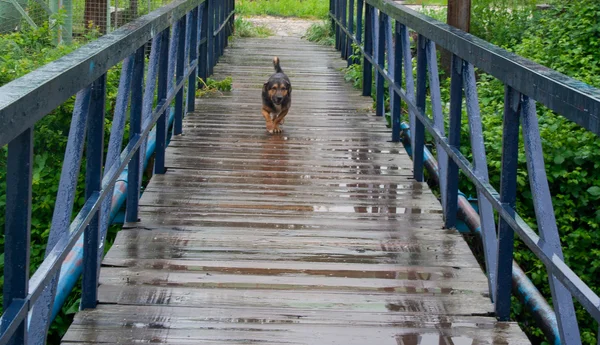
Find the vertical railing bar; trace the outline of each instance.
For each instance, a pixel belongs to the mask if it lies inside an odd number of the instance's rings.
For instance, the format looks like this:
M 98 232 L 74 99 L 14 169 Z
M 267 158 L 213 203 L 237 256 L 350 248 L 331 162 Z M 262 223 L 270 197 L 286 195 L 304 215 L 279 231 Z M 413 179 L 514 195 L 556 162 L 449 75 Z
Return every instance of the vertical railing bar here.
M 376 37 L 377 45 L 377 49 L 376 62 L 381 69 L 381 70 L 385 70 L 385 18 L 387 15 L 381 11 L 379 11 L 379 15 L 377 20 L 379 21 L 377 38 Z M 378 69 L 375 69 L 376 79 L 376 116 L 385 116 L 384 91 L 384 77 L 380 74 Z
M 419 111 L 424 114 L 426 113 L 426 87 L 427 69 L 426 49 L 428 41 L 425 37 L 419 34 L 417 42 L 417 83 L 416 104 Z M 415 122 L 413 157 L 413 174 L 417 182 L 423 182 L 424 178 L 423 174 L 424 166 L 424 124 L 416 117 Z
M 373 62 L 377 65 L 379 60 L 378 55 L 379 50 L 378 45 L 379 41 L 378 37 L 379 33 L 379 10 L 375 7 L 371 5 L 371 22 L 372 30 L 371 30 L 373 50 Z M 377 86 L 380 76 L 375 68 L 373 72 L 375 80 L 375 89 L 377 92 Z
M 339 19 L 341 23 L 341 27 L 345 29 L 347 29 L 346 13 L 347 11 L 348 0 L 340 0 L 340 5 L 341 3 L 340 10 Z M 341 58 L 346 60 L 347 56 L 347 50 L 348 38 L 344 30 L 340 30 L 341 37 L 340 46 Z
M 355 36 L 357 41 L 359 44 L 363 42 L 363 16 L 364 4 L 364 0 L 358 0 L 357 5 L 356 14 L 357 12 L 357 23 Z M 356 64 L 360 64 L 360 62 L 359 58 L 356 58 L 354 62 Z
M 104 140 L 104 130 L 106 87 L 106 74 L 104 74 L 92 84 L 92 88 L 89 113 L 87 126 L 86 171 L 86 178 L 85 199 L 90 198 L 93 194 L 101 192 Z M 101 210 L 96 212 L 93 218 L 85 229 L 84 236 L 83 267 L 81 304 L 80 309 L 95 308 L 97 301 L 97 292 L 99 273 L 99 244 L 100 236 L 99 232 L 100 228 Z
M 354 33 L 354 15 L 355 7 L 354 9 L 355 0 L 349 0 L 348 16 L 348 30 L 350 34 L 347 39 L 347 66 L 350 66 L 353 62 L 351 58 L 349 58 L 353 55 L 352 44 L 352 36 Z
M 434 127 L 443 135 L 445 134 L 444 116 L 442 110 L 439 76 L 437 62 L 437 57 L 435 43 L 432 41 L 428 41 L 426 49 L 427 61 L 427 67 L 429 79 L 429 84 L 430 98 L 432 107 L 433 123 Z M 439 178 L 442 208 L 445 209 L 446 205 L 447 168 L 448 156 L 446 152 L 440 144 L 436 143 L 436 149 L 439 172 Z
M 198 57 L 199 71 L 198 73 L 200 78 L 205 82 L 208 75 L 208 64 L 209 60 L 208 53 L 208 43 L 209 19 L 209 15 L 208 4 L 209 0 L 207 0 L 203 5 L 200 34 L 201 40 L 207 39 L 207 41 L 201 44 L 200 52 Z M 198 80 L 198 88 L 202 88 L 201 82 Z
M 487 182 L 489 181 L 485 147 L 484 143 L 482 122 L 481 118 L 476 85 L 476 79 L 473 65 L 469 63 L 464 63 L 462 68 L 463 72 L 463 80 L 470 133 L 471 148 L 473 155 L 473 167 L 475 172 L 480 180 Z M 498 245 L 497 240 L 493 208 L 489 200 L 484 196 L 482 190 L 477 190 L 479 210 L 481 222 L 481 233 L 484 250 L 484 256 L 488 278 L 491 300 L 496 301 L 496 283 L 497 249 Z
M 550 192 L 545 167 L 543 152 L 536 111 L 535 101 L 524 95 L 522 102 L 522 128 L 529 179 L 540 239 L 548 245 L 542 248 L 550 248 L 551 252 L 547 252 L 547 256 L 555 256 L 564 261 L 564 259 Z M 581 345 L 580 334 L 574 307 L 573 298 L 567 288 L 553 275 L 552 271 L 548 269 L 548 275 L 553 304 L 556 315 L 562 343 L 568 345 Z
M 6 184 L 4 244 L 4 272 L 3 305 L 5 312 L 12 303 L 26 298 L 28 294 L 29 282 L 30 248 L 32 195 L 33 141 L 33 129 L 29 128 L 8 143 L 8 153 L 6 169 Z M 13 335 L 9 344 L 19 345 L 28 343 L 27 326 L 27 321 L 23 320 Z M 0 328 L 4 332 L 9 324 L 2 322 Z
M 385 48 L 387 59 L 387 71 L 389 76 L 392 77 L 395 75 L 394 57 L 395 58 L 393 46 L 392 29 L 392 22 L 389 16 L 385 15 L 383 25 L 385 29 L 385 40 L 384 38 L 386 48 Z M 394 105 L 394 96 L 393 98 L 394 90 L 393 85 L 390 84 L 388 87 L 390 103 L 390 112 Z
M 451 60 L 451 69 L 450 73 L 451 77 L 450 92 L 449 130 L 448 137 L 449 146 L 459 149 L 460 145 L 461 124 L 463 92 L 463 63 L 461 58 L 453 54 Z M 446 155 L 447 173 L 446 198 L 444 210 L 444 216 L 445 228 L 450 229 L 456 226 L 458 206 L 458 182 L 459 174 L 458 165 Z
M 408 29 L 403 23 L 400 28 L 401 33 L 402 57 L 404 69 L 405 83 L 406 92 L 407 96 L 412 102 L 416 102 L 415 97 L 415 85 L 413 75 L 413 71 L 412 58 L 410 46 L 410 41 Z M 413 111 L 409 109 L 409 121 L 410 131 L 413 135 L 411 137 L 411 147 L 415 147 L 416 118 L 416 116 Z
M 372 27 L 371 22 L 372 18 L 371 14 L 372 6 L 365 2 L 365 42 L 364 47 L 365 55 L 363 58 L 363 89 L 362 96 L 371 96 L 372 88 L 372 74 L 373 68 L 368 58 L 373 56 L 373 52 L 372 33 L 371 35 Z
M 401 90 L 402 84 L 402 58 L 403 54 L 401 41 L 402 37 L 401 28 L 401 24 L 396 20 L 395 34 L 394 57 L 393 62 L 394 78 L 394 82 L 397 88 Z M 401 100 L 399 94 L 394 91 L 391 94 L 393 95 L 392 100 L 392 142 L 400 142 L 401 120 Z M 391 47 L 391 42 L 388 46 Z M 391 48 L 388 50 L 391 51 Z
M 177 26 L 179 26 L 179 32 L 177 46 L 176 78 L 176 81 L 178 81 L 183 77 L 184 69 L 185 50 L 184 49 L 186 41 L 186 36 L 181 33 L 186 33 L 186 22 L 184 17 L 178 21 Z M 183 87 L 177 93 L 175 99 L 175 119 L 173 135 L 179 135 L 182 133 L 183 109 Z
M 171 57 L 170 54 L 173 44 L 170 38 L 170 28 L 166 28 L 161 34 L 161 46 L 159 64 L 158 84 L 157 97 L 160 104 L 160 101 L 166 100 L 168 88 L 172 87 L 173 81 L 172 75 L 173 71 L 170 61 Z M 168 120 L 167 111 L 164 111 L 157 121 L 156 134 L 155 159 L 154 174 L 165 174 L 165 155 L 167 136 L 167 128 Z M 171 78 L 168 78 L 170 72 Z
M 192 12 L 191 19 L 191 29 L 190 52 L 189 61 L 193 61 L 197 59 L 198 53 L 197 39 L 198 35 L 198 25 L 197 25 L 199 10 L 197 6 Z M 197 76 L 197 67 L 194 67 L 193 71 L 189 75 L 187 88 L 187 112 L 193 112 L 195 109 L 196 78 Z
M 205 77 L 212 75 L 214 67 L 214 38 L 213 34 L 214 30 L 214 0 L 206 0 L 207 10 L 206 8 L 207 16 L 207 73 Z M 206 80 L 206 78 L 203 79 Z
M 336 20 L 332 20 L 333 26 L 334 26 L 335 40 L 335 50 L 339 50 L 341 46 L 340 41 L 341 43 L 340 29 L 337 21 Z M 333 0 L 334 6 L 333 10 L 333 14 L 334 18 L 339 20 L 339 8 L 342 0 Z
M 45 257 L 49 255 L 54 247 L 63 237 L 68 235 L 69 228 L 74 204 L 76 188 L 81 164 L 85 139 L 86 125 L 89 109 L 91 90 L 91 84 L 77 93 L 68 139 L 61 172 L 61 176 L 46 250 Z M 60 271 L 59 269 L 54 275 L 50 283 L 45 287 L 43 292 L 31 310 L 31 321 L 29 329 L 30 340 L 36 343 L 44 343 L 50 323 L 52 309 L 56 292 L 56 288 Z
M 521 96 L 517 91 L 506 85 L 505 87 L 502 147 L 502 154 L 500 192 L 500 201 L 513 217 L 516 200 L 519 131 L 520 117 L 520 109 L 519 104 Z M 496 294 L 495 307 L 496 317 L 501 321 L 508 321 L 510 316 L 512 278 L 512 266 L 514 243 L 514 232 L 507 222 L 500 218 L 498 224 L 498 257 L 496 281 Z
M 144 46 L 138 48 L 135 54 L 134 67 L 132 81 L 131 106 L 130 113 L 130 133 L 129 138 L 130 142 L 140 135 L 142 128 L 142 109 L 144 62 Z M 126 205 L 126 222 L 138 222 L 138 210 L 140 190 L 141 173 L 140 162 L 142 158 L 140 150 L 138 149 L 128 164 L 128 185 Z

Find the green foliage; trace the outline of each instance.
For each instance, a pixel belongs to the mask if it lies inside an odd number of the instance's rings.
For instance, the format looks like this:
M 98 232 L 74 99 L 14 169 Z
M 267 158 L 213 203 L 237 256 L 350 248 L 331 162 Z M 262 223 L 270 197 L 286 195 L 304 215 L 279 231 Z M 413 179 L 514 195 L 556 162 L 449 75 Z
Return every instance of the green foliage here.
M 211 78 L 207 78 L 206 83 L 202 78 L 198 78 L 199 81 L 205 85 L 203 87 L 196 90 L 196 97 L 207 97 L 216 95 L 221 94 L 221 91 L 231 91 L 232 87 L 232 77 L 227 77 L 221 81 L 217 81 Z
M 294 17 L 314 19 L 323 18 L 321 19 L 327 18 L 329 7 L 329 2 L 324 0 L 236 0 L 236 9 L 237 13 L 247 16 L 254 15 L 266 15 L 288 17 Z
M 532 23 L 531 17 L 541 15 L 540 11 L 535 11 L 536 0 L 477 0 L 472 3 L 471 24 L 471 33 L 483 39 L 509 50 L 521 41 L 523 35 L 529 28 Z
M 538 104 L 537 111 L 548 181 L 565 259 L 574 272 L 596 292 L 600 294 L 600 212 L 597 207 L 600 196 L 600 138 L 561 116 Z M 474 34 L 526 57 L 596 87 L 600 87 L 600 10 L 600 0 L 555 1 L 551 10 L 535 10 L 531 1 L 520 2 L 518 6 L 502 1 L 482 0 L 474 3 L 472 30 Z M 478 70 L 477 83 L 482 119 L 486 152 L 491 184 L 498 190 L 500 182 L 504 86 L 500 81 Z M 515 259 L 546 298 L 552 305 L 552 300 L 545 267 L 518 237 L 515 241 Z M 518 158 L 518 190 L 517 211 L 533 229 L 537 231 L 537 226 L 527 171 L 522 135 L 520 135 L 520 150 Z M 537 343 L 542 342 L 543 334 L 535 324 L 530 313 L 526 311 L 517 299 L 513 298 L 512 316 Z M 584 344 L 596 344 L 598 325 L 577 302 L 576 311 Z M 463 120 L 461 138 L 461 151 L 468 159 L 472 159 L 466 111 L 463 106 Z M 346 69 L 346 78 L 357 87 L 362 87 L 362 65 L 354 65 Z M 460 182 L 460 190 L 468 195 L 476 196 L 476 189 L 464 176 Z M 442 104 L 448 104 L 450 79 L 445 79 L 441 86 Z
M 335 39 L 333 30 L 329 21 L 322 21 L 324 22 L 314 23 L 308 28 L 304 38 L 312 42 L 322 45 L 326 45 L 333 46 L 335 43 Z
M 238 16 L 235 20 L 235 24 L 234 37 L 262 37 L 260 38 L 268 37 L 273 35 L 273 31 L 269 28 L 261 25 L 256 25 Z

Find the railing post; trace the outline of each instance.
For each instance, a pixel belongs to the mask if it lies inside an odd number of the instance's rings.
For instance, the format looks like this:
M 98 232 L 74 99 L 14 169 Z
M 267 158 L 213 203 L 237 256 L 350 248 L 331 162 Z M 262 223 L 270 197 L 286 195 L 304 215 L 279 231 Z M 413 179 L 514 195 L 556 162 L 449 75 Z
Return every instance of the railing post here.
M 198 27 L 197 23 L 198 19 L 198 12 L 199 10 L 197 6 L 196 8 L 192 10 L 191 15 L 190 23 L 191 27 L 191 35 L 189 45 L 189 60 L 190 64 L 196 63 L 188 79 L 187 98 L 187 112 L 193 112 L 195 109 L 195 100 L 196 84 L 198 47 L 197 42 L 198 32 L 197 34 Z
M 379 20 L 378 31 L 376 37 L 378 42 L 377 47 L 377 64 L 381 70 L 385 70 L 385 50 L 386 46 L 385 41 L 385 17 L 387 16 L 383 11 L 379 11 L 378 22 Z M 376 79 L 376 116 L 384 116 L 385 112 L 384 95 L 384 83 L 385 79 L 381 74 L 378 69 L 375 69 Z
M 394 60 L 394 82 L 397 88 L 400 89 L 402 85 L 402 56 L 403 56 L 401 40 L 402 40 L 401 33 L 401 26 L 400 22 L 396 21 L 395 32 L 394 37 L 395 35 Z M 400 142 L 401 110 L 401 100 L 399 94 L 395 91 L 393 91 L 393 105 L 391 114 L 392 116 L 392 142 Z
M 371 14 L 372 10 L 372 6 L 365 2 L 365 37 L 364 44 L 365 56 L 363 56 L 363 89 L 362 96 L 371 96 L 372 86 L 372 70 L 373 68 L 368 58 L 373 58 L 372 26 L 371 22 L 372 18 Z
M 426 80 L 427 76 L 426 63 L 426 55 L 427 39 L 419 33 L 417 43 L 417 81 L 416 104 L 419 112 L 424 115 L 426 114 Z M 413 157 L 413 174 L 417 182 L 423 182 L 424 152 L 424 125 L 416 115 L 415 122 Z
M 450 108 L 449 117 L 449 132 L 448 137 L 449 145 L 459 150 L 460 144 L 461 122 L 462 111 L 463 67 L 462 59 L 453 54 L 451 62 Z M 456 223 L 458 207 L 458 166 L 454 161 L 446 156 L 447 165 L 446 190 L 446 197 L 444 213 L 445 228 L 451 228 L 455 227 Z
M 90 103 L 90 112 L 88 116 L 87 133 L 87 138 L 86 181 L 86 186 L 85 191 L 86 199 L 90 198 L 92 195 L 101 191 L 104 139 L 105 97 L 106 99 L 106 74 L 104 74 L 92 84 L 92 89 Z M 100 211 L 96 211 L 96 213 L 84 232 L 84 241 L 81 309 L 95 308 L 97 303 L 98 271 L 99 271 L 98 258 L 100 235 Z
M 134 66 L 131 97 L 130 124 L 130 143 L 134 140 L 139 140 L 142 129 L 142 107 L 144 67 L 144 55 L 145 45 L 136 50 L 134 61 Z M 128 164 L 128 183 L 126 211 L 126 222 L 138 222 L 138 212 L 140 189 L 140 180 L 141 174 L 140 163 L 143 156 L 139 150 L 137 150 Z
M 33 146 L 33 129 L 29 128 L 8 143 L 8 155 L 6 173 L 5 243 L 4 250 L 4 270 L 3 307 L 5 311 L 13 303 L 26 298 L 28 294 L 29 282 L 30 248 L 31 220 L 32 188 Z M 21 345 L 27 343 L 27 319 L 24 319 L 18 326 L 9 344 Z M 0 326 L 3 332 L 9 326 L 9 322 L 2 322 Z
M 350 34 L 351 35 L 347 37 L 347 56 L 346 56 L 348 64 L 346 65 L 350 66 L 353 62 L 353 59 L 349 58 L 353 55 L 352 42 L 352 36 L 354 33 L 354 8 L 355 0 L 349 0 L 348 16 L 348 30 Z
M 356 31 L 355 35 L 356 39 L 359 44 L 363 42 L 362 38 L 363 24 L 363 18 L 364 0 L 358 0 L 356 12 L 357 12 L 357 20 Z M 360 59 L 357 57 L 354 61 L 355 64 L 360 64 Z
M 207 77 L 212 75 L 215 62 L 214 32 L 215 7 L 214 2 L 216 0 L 206 0 L 206 4 L 207 6 L 206 10 L 207 14 L 207 62 L 208 68 L 207 73 Z
M 514 210 L 516 199 L 519 133 L 520 115 L 520 104 L 521 94 L 509 86 L 505 86 L 502 147 L 501 179 L 500 188 L 500 200 L 505 206 L 509 213 L 514 217 Z M 509 321 L 510 317 L 512 278 L 513 244 L 514 232 L 508 223 L 500 217 L 498 225 L 498 251 L 495 310 L 497 319 L 501 321 Z
M 161 34 L 161 43 L 159 57 L 159 68 L 157 92 L 158 103 L 166 101 L 167 93 L 169 85 L 168 78 L 168 73 L 170 61 L 170 55 L 169 53 L 171 45 L 170 41 L 170 29 L 168 26 Z M 165 155 L 167 136 L 167 127 L 169 115 L 167 106 L 167 110 L 161 115 L 157 121 L 154 173 L 157 174 L 165 174 Z M 171 74 L 171 84 L 173 79 Z
M 208 42 L 209 20 L 209 9 L 208 5 L 210 0 L 206 0 L 204 3 L 202 13 L 200 36 L 201 41 L 205 40 L 200 46 L 200 50 L 198 59 L 199 69 L 198 73 L 200 78 L 205 82 L 208 75 L 209 66 L 208 68 L 209 61 L 208 52 Z M 198 88 L 202 88 L 203 86 L 199 80 L 198 83 Z
M 183 80 L 185 57 L 186 35 L 186 18 L 182 17 L 177 24 L 179 28 L 179 32 L 177 46 L 176 76 L 175 85 L 178 85 Z M 175 135 L 180 135 L 182 132 L 183 112 L 183 87 L 177 93 L 175 99 L 175 121 L 173 133 Z
M 339 18 L 340 4 L 341 0 L 332 0 L 334 5 L 333 10 L 333 15 L 336 20 L 332 19 L 332 22 L 334 26 L 335 40 L 335 49 L 338 50 L 340 49 L 341 43 L 340 29 L 337 21 Z
M 342 60 L 347 58 L 347 51 L 348 37 L 343 29 L 347 29 L 347 23 L 346 18 L 347 6 L 348 0 L 340 0 L 340 7 L 339 20 L 341 21 L 340 36 L 341 34 L 340 41 L 340 51 Z

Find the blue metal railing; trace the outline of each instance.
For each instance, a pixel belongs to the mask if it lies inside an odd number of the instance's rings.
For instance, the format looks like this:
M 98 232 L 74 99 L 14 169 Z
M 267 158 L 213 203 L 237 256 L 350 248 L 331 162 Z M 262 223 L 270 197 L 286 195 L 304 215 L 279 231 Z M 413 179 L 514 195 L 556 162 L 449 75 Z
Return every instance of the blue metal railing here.
M 81 309 L 96 307 L 99 270 L 108 226 L 126 199 L 126 222 L 137 222 L 142 172 L 151 154 L 155 154 L 154 173 L 163 174 L 169 127 L 173 123 L 172 134 L 181 134 L 184 113 L 193 111 L 195 105 L 196 77 L 206 79 L 222 54 L 233 31 L 234 0 L 178 0 L 131 23 L 67 55 L 0 88 L 0 146 L 8 145 L 4 268 L 4 312 L 0 320 L 0 344 L 45 343 L 48 328 L 79 276 L 83 274 Z M 44 262 L 31 276 L 29 272 L 33 151 L 33 125 L 75 94 L 76 99 Z M 107 71 L 122 61 L 122 69 L 106 159 L 104 159 L 104 127 Z M 72 222 L 71 217 L 84 147 L 86 155 L 85 203 Z M 125 149 L 121 151 L 127 114 L 129 118 L 130 134 Z M 145 52 L 148 42 L 151 49 L 147 68 Z M 184 91 L 188 95 L 184 105 Z
M 573 303 L 573 296 L 596 321 L 600 321 L 600 299 L 564 262 L 546 174 L 536 112 L 536 101 L 600 136 L 600 90 L 499 48 L 487 42 L 388 0 L 330 0 L 330 15 L 336 36 L 335 45 L 349 64 L 353 63 L 352 44 L 358 45 L 362 54 L 363 72 L 363 95 L 370 96 L 372 92 L 372 74 L 375 69 L 376 115 L 384 115 L 384 81 L 389 84 L 393 141 L 398 141 L 411 130 L 405 145 L 412 153 L 415 180 L 423 181 L 423 169 L 428 169 L 439 184 L 446 228 L 454 227 L 459 213 L 481 235 L 490 293 L 498 320 L 505 321 L 510 318 L 511 288 L 529 307 L 548 339 L 555 344 L 582 344 Z M 481 120 L 474 71 L 475 66 L 505 83 L 505 104 L 500 193 L 489 184 Z M 550 307 L 513 259 L 513 240 L 515 232 L 544 264 L 548 272 L 554 309 Z M 525 141 L 525 152 L 539 235 L 537 235 L 515 211 L 518 143 L 520 123 Z M 452 53 L 449 121 L 448 136 L 445 131 L 436 54 L 436 44 Z M 458 185 L 459 168 L 477 188 L 479 215 L 459 196 Z M 459 151 L 463 93 L 467 111 L 474 162 L 469 161 Z M 416 32 L 417 67 L 415 84 L 409 35 L 409 28 Z M 437 165 L 425 147 L 425 129 L 432 136 L 436 143 Z M 400 111 L 401 100 L 408 106 L 409 127 L 401 123 Z M 432 118 L 425 112 L 427 85 L 429 85 Z M 494 210 L 500 215 L 496 233 Z M 393 33 L 391 20 L 396 20 Z

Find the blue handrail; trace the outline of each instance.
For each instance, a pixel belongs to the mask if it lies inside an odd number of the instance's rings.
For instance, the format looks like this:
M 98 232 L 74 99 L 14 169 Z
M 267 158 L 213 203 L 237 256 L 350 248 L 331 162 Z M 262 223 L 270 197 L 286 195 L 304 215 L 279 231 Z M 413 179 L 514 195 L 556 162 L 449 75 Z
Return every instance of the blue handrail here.
M 155 154 L 154 173 L 165 173 L 164 161 L 168 132 L 173 123 L 173 135 L 181 134 L 183 114 L 195 110 L 196 77 L 206 78 L 227 44 L 227 38 L 233 31 L 234 0 L 177 0 L 67 55 L 0 88 L 0 146 L 8 145 L 5 248 L 4 312 L 0 320 L 0 344 L 44 343 L 48 328 L 81 273 L 83 277 L 81 309 L 96 307 L 99 270 L 108 225 L 126 199 L 126 221 L 137 222 L 138 204 L 141 188 L 141 172 L 151 154 Z M 74 94 L 76 98 L 55 208 L 44 261 L 29 280 L 29 249 L 31 218 L 31 190 L 33 155 L 33 125 Z M 104 125 L 107 70 L 121 62 L 122 68 L 107 155 L 104 161 Z M 84 145 L 86 149 L 86 202 L 71 223 L 71 217 Z M 126 147 L 122 150 L 124 127 L 129 112 L 130 133 Z M 151 42 L 149 62 L 146 67 L 145 50 Z M 183 96 L 187 85 L 186 105 Z
M 330 15 L 336 36 L 336 48 L 341 51 L 341 57 L 352 63 L 352 44 L 356 44 L 362 53 L 363 71 L 363 95 L 371 96 L 372 74 L 375 69 L 376 115 L 384 115 L 384 80 L 389 84 L 392 113 L 392 141 L 400 141 L 400 101 L 404 101 L 408 106 L 414 179 L 422 182 L 425 163 L 425 129 L 434 138 L 436 146 L 439 180 L 445 227 L 455 227 L 459 207 L 458 174 L 459 168 L 477 188 L 482 240 L 491 298 L 495 306 L 496 317 L 503 321 L 510 319 L 511 288 L 515 279 L 527 298 L 536 297 L 533 306 L 546 306 L 529 281 L 513 274 L 513 240 L 515 231 L 525 244 L 545 265 L 549 276 L 555 315 L 547 315 L 549 307 L 532 310 L 539 320 L 548 323 L 541 328 L 555 344 L 581 344 L 573 301 L 574 296 L 596 321 L 600 321 L 600 299 L 564 262 L 547 180 L 535 107 L 536 101 L 600 136 L 600 90 L 504 50 L 485 41 L 388 0 L 330 0 Z M 482 128 L 474 72 L 475 67 L 497 78 L 505 84 L 505 100 L 501 186 L 499 193 L 489 183 Z M 536 217 L 540 233 L 539 237 L 515 211 L 518 141 L 521 122 Z M 449 135 L 445 134 L 444 115 L 442 109 L 436 53 L 436 44 L 452 53 L 449 123 Z M 474 162 L 469 162 L 459 150 L 463 92 L 466 102 Z M 415 81 L 413 76 L 409 29 L 416 31 L 417 68 Z M 429 88 L 432 118 L 425 112 L 427 84 Z M 497 236 L 494 211 L 500 215 Z M 356 19 L 356 30 L 350 25 Z M 396 25 L 392 33 L 392 19 Z

